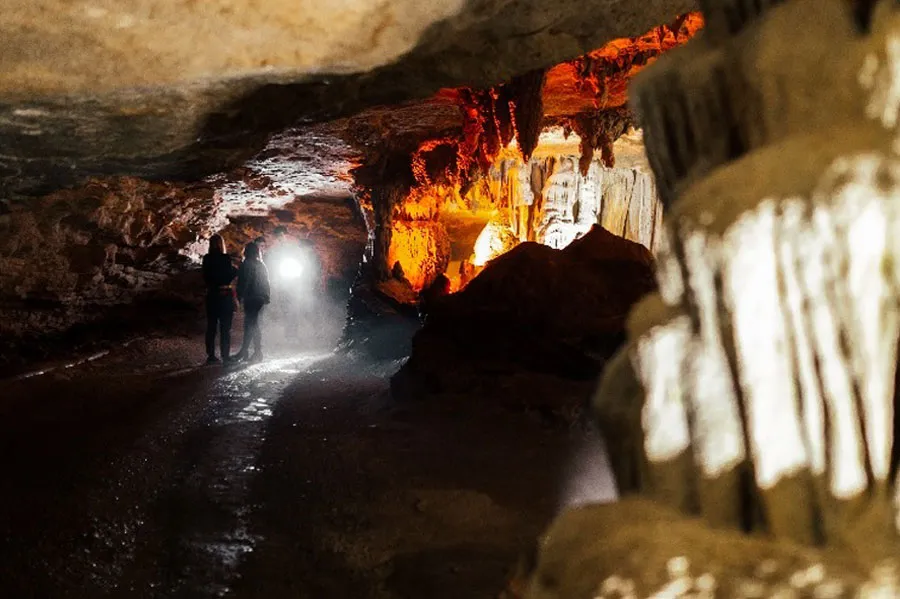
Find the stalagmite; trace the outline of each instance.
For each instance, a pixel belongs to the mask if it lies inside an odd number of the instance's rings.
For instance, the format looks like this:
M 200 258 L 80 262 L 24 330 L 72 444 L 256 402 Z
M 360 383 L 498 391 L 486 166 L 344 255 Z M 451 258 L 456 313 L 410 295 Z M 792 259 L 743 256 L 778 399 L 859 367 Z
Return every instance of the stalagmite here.
M 629 344 L 607 372 L 593 403 L 599 424 L 620 447 L 609 449 L 622 488 L 704 520 L 704 526 L 672 516 L 671 531 L 678 521 L 701 535 L 690 545 L 702 568 L 718 568 L 717 582 L 734 589 L 743 567 L 760 561 L 749 548 L 725 568 L 718 536 L 749 532 L 764 536 L 770 556 L 797 544 L 820 547 L 822 561 L 850 558 L 871 574 L 867 580 L 849 567 L 839 575 L 845 597 L 895 596 L 900 519 L 896 465 L 900 462 L 895 423 L 900 301 L 900 162 L 897 158 L 900 14 L 887 8 L 871 16 L 871 35 L 861 38 L 850 7 L 844 1 L 734 2 L 706 3 L 710 31 L 647 70 L 633 90 L 639 121 L 644 127 L 649 158 L 667 208 L 666 227 L 657 240 L 660 299 L 645 300 L 631 315 Z M 603 597 L 604 579 L 635 556 L 663 552 L 658 537 L 634 535 L 618 552 L 600 552 L 593 539 L 604 538 L 637 505 L 627 500 L 619 507 L 562 516 L 543 550 L 529 597 L 586 597 L 561 590 L 594 588 Z M 658 592 L 659 566 L 644 564 L 634 581 L 635 597 Z M 666 493 L 662 493 L 653 469 L 665 469 Z M 784 596 L 761 585 L 756 596 Z M 677 455 L 693 460 L 687 470 L 680 468 Z M 582 533 L 566 527 L 580 518 Z M 675 580 L 663 596 L 677 596 Z M 688 593 L 693 584 L 686 580 L 678 592 Z M 563 573 L 562 562 L 580 565 Z

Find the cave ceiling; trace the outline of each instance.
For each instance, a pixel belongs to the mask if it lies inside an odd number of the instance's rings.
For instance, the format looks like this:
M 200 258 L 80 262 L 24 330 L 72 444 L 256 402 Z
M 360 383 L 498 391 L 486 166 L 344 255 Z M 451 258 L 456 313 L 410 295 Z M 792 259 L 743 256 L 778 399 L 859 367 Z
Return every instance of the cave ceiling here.
M 561 0 L 552 3 L 529 0 L 365 1 L 342 0 L 326 3 L 275 1 L 262 3 L 233 0 L 190 1 L 130 0 L 79 2 L 57 0 L 7 0 L 0 21 L 0 167 L 0 195 L 4 199 L 43 194 L 94 176 L 133 175 L 149 179 L 192 180 L 240 166 L 266 148 L 271 136 L 305 125 L 341 119 L 343 126 L 312 133 L 324 145 L 329 136 L 365 148 L 384 142 L 413 146 L 429 137 L 451 134 L 462 126 L 455 100 L 435 93 L 446 87 L 486 88 L 527 73 L 580 57 L 616 38 L 637 36 L 696 7 L 692 0 Z M 580 89 L 559 102 L 545 101 L 548 116 L 589 108 L 598 96 L 596 90 Z M 431 98 L 393 110 L 371 108 Z M 581 61 L 570 67 L 590 73 L 592 66 Z M 609 92 L 624 99 L 624 88 Z

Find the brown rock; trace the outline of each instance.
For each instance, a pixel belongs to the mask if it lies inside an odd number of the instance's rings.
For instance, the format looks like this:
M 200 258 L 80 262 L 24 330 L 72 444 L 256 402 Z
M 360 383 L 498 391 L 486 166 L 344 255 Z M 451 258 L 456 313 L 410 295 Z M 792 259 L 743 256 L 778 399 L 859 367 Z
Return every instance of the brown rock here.
M 525 392 L 513 400 L 519 402 L 536 401 L 570 405 L 581 402 L 581 386 L 568 383 L 591 382 L 623 338 L 627 312 L 640 297 L 654 289 L 652 256 L 643 246 L 614 236 L 597 225 L 586 235 L 561 251 L 534 243 L 524 243 L 491 262 L 463 291 L 436 301 L 423 329 L 415 336 L 411 358 L 398 376 L 409 380 L 414 390 L 448 391 L 478 388 L 502 388 L 505 383 Z M 565 393 L 541 392 L 552 388 L 554 380 L 558 390 L 565 388 Z M 506 396 L 516 395 L 507 389 Z

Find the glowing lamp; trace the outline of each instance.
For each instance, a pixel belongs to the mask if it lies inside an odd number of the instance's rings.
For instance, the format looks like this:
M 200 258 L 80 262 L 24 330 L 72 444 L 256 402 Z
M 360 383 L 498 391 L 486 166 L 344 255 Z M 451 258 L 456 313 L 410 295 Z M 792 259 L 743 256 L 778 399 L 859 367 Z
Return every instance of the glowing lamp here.
M 287 280 L 293 280 L 301 277 L 303 273 L 303 267 L 302 262 L 294 258 L 288 257 L 281 260 L 278 265 L 278 273 L 281 278 Z

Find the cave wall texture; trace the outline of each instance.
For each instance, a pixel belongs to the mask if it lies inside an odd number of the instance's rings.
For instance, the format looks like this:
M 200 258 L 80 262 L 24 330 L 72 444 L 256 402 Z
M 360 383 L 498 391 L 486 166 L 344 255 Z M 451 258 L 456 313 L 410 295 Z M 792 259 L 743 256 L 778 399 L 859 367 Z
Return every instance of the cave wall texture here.
M 10 0 L 0 16 L 0 37 L 5 41 L 0 59 L 0 146 L 16 148 L 0 156 L 0 196 L 45 193 L 92 175 L 128 174 L 157 179 L 196 178 L 238 165 L 262 148 L 268 135 L 300 122 L 348 116 L 369 106 L 426 97 L 442 87 L 486 87 L 581 55 L 617 37 L 638 35 L 695 7 L 690 0 L 600 0 L 545 3 L 528 0 L 455 0 L 438 4 L 404 0 L 390 2 L 349 0 L 329 4 L 281 1 L 258 3 L 224 0 L 207 2 L 143 0 L 77 2 Z
M 204 185 L 186 187 L 163 183 L 150 183 L 131 177 L 104 181 L 95 180 L 76 190 L 60 191 L 43 198 L 16 205 L 10 212 L 0 215 L 0 308 L 0 336 L 6 341 L 33 331 L 59 332 L 87 319 L 98 316 L 105 307 L 125 303 L 143 291 L 159 288 L 169 276 L 184 269 L 187 259 L 179 251 L 204 232 L 216 208 L 213 191 Z
M 701 36 L 657 62 L 635 80 L 630 92 L 663 201 L 669 206 L 658 255 L 658 291 L 631 312 L 628 344 L 611 362 L 594 397 L 594 410 L 607 441 L 622 501 L 613 505 L 576 508 L 560 516 L 541 541 L 536 569 L 524 594 L 528 599 L 633 596 L 826 596 L 867 598 L 900 594 L 896 378 L 900 327 L 900 275 L 897 271 L 900 186 L 898 161 L 898 47 L 900 19 L 896 4 L 800 0 L 761 2 L 702 2 L 708 26 Z

